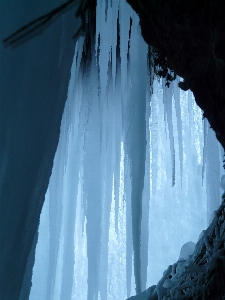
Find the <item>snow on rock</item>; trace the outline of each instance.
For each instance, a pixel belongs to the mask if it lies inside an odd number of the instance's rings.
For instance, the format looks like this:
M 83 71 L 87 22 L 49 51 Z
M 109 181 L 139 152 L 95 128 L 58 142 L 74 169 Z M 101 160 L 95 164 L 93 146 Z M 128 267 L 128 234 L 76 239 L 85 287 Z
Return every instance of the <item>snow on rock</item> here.
M 180 253 L 179 260 L 186 260 L 189 256 L 193 254 L 195 247 L 195 243 L 191 241 L 186 243 L 182 246 Z

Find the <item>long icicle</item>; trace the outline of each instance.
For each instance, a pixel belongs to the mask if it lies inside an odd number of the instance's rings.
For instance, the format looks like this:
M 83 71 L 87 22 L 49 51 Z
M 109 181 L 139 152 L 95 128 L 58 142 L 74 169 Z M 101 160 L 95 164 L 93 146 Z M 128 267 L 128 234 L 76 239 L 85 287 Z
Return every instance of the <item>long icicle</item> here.
M 134 17 L 132 21 L 130 44 L 129 66 L 130 80 L 130 98 L 128 104 L 128 120 L 127 145 L 128 156 L 129 156 L 131 167 L 131 174 L 130 172 L 132 186 L 131 195 L 132 230 L 134 258 L 134 270 L 136 289 L 136 295 L 142 292 L 141 272 L 141 231 L 142 209 L 142 196 L 144 187 L 145 169 L 146 147 L 146 122 L 145 118 L 146 114 L 146 93 L 147 71 L 147 46 L 140 36 L 140 29 L 137 17 Z M 142 74 L 141 79 L 137 74 Z

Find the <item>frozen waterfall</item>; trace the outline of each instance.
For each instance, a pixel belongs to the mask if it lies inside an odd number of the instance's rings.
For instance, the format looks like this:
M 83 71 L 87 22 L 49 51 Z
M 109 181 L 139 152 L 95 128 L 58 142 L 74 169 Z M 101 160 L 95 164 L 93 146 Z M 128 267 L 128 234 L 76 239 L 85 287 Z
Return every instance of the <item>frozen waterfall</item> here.
M 30 300 L 66 300 L 70 299 L 89 300 L 122 300 L 139 293 L 160 280 L 163 271 L 171 264 L 178 260 L 182 245 L 189 241 L 196 242 L 201 231 L 206 228 L 211 214 L 220 205 L 220 178 L 223 172 L 221 160 L 223 153 L 212 131 L 195 102 L 192 93 L 180 91 L 178 87 L 178 79 L 171 83 L 169 89 L 163 80 L 153 80 L 151 71 L 148 67 L 148 48 L 141 36 L 138 17 L 124 0 L 98 0 L 97 5 L 96 30 L 95 43 L 88 55 L 85 37 L 80 37 L 76 45 L 67 100 L 61 125 L 61 135 L 54 161 L 54 165 L 40 220 L 39 235 L 33 272 Z

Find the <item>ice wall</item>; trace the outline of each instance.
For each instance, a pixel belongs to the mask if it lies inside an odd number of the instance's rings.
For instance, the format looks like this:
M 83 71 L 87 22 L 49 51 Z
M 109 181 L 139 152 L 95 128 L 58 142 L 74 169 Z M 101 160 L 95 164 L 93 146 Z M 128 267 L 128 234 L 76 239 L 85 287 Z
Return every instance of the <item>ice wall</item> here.
M 141 36 L 138 17 L 125 1 L 110 1 L 100 0 L 97 2 L 96 37 L 91 54 L 85 62 L 83 58 L 87 55 L 84 38 L 80 38 L 76 45 L 67 100 L 61 127 L 61 138 L 55 158 L 54 166 L 43 212 L 43 221 L 46 225 L 46 232 L 40 224 L 39 238 L 33 275 L 33 286 L 30 299 L 40 299 L 39 289 L 43 299 L 76 299 L 99 300 L 124 299 L 134 294 L 138 294 L 159 280 L 163 271 L 170 264 L 178 259 L 181 246 L 191 240 L 196 242 L 200 231 L 207 226 L 207 194 L 205 181 L 210 181 L 210 168 L 202 181 L 202 173 L 203 165 L 207 167 L 212 158 L 209 147 L 205 147 L 203 156 L 204 134 L 212 147 L 219 148 L 216 140 L 203 127 L 201 110 L 197 107 L 190 92 L 180 92 L 177 86 L 179 78 L 167 88 L 164 80 L 156 80 L 152 83 L 148 62 L 148 48 Z M 216 167 L 211 188 L 220 189 L 216 179 L 220 170 Z M 38 281 L 41 271 L 46 281 Z M 45 243 L 42 250 L 41 244 L 45 239 Z M 216 161 L 218 166 L 219 160 L 218 155 Z M 40 256 L 44 260 L 40 264 Z

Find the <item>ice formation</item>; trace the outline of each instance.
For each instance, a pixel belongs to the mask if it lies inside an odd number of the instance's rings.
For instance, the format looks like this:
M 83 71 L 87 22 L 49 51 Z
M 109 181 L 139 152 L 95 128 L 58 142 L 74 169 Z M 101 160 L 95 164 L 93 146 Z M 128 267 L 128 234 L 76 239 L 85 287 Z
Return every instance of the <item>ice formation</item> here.
M 223 191 L 224 190 L 225 192 L 225 176 L 224 174 L 221 178 L 221 182 L 220 185 Z
M 54 162 L 54 166 L 41 217 L 30 299 L 62 299 L 113 300 L 125 299 L 133 294 L 139 294 L 153 284 L 158 283 L 153 290 L 161 293 L 163 285 L 169 286 L 169 282 L 164 283 L 171 270 L 170 266 L 161 280 L 161 274 L 165 267 L 178 260 L 180 247 L 189 240 L 197 241 L 199 232 L 207 226 L 207 217 L 220 203 L 215 203 L 215 195 L 219 195 L 220 159 L 220 152 L 218 144 L 206 121 L 202 122 L 202 113 L 195 103 L 191 92 L 180 91 L 178 87 L 179 78 L 167 87 L 164 80 L 153 80 L 148 58 L 148 48 L 141 36 L 138 17 L 124 0 L 97 0 L 96 37 L 90 56 L 84 62 L 84 57 L 88 55 L 85 37 L 81 37 L 76 44 L 67 101 L 61 126 L 61 136 Z M 184 260 L 190 252 L 184 251 Z
M 149 288 L 146 293 L 136 297 L 132 297 L 129 299 L 138 300 L 147 300 L 161 299 L 165 300 L 176 299 L 219 299 L 223 298 L 225 290 L 224 283 L 224 271 L 225 255 L 224 244 L 225 234 L 224 229 L 225 221 L 224 217 L 225 209 L 225 196 L 223 193 L 222 202 L 213 219 L 209 227 L 206 229 L 194 248 L 193 245 L 189 255 L 185 259 L 179 260 L 168 268 L 163 274 L 163 276 L 156 286 L 155 285 Z

